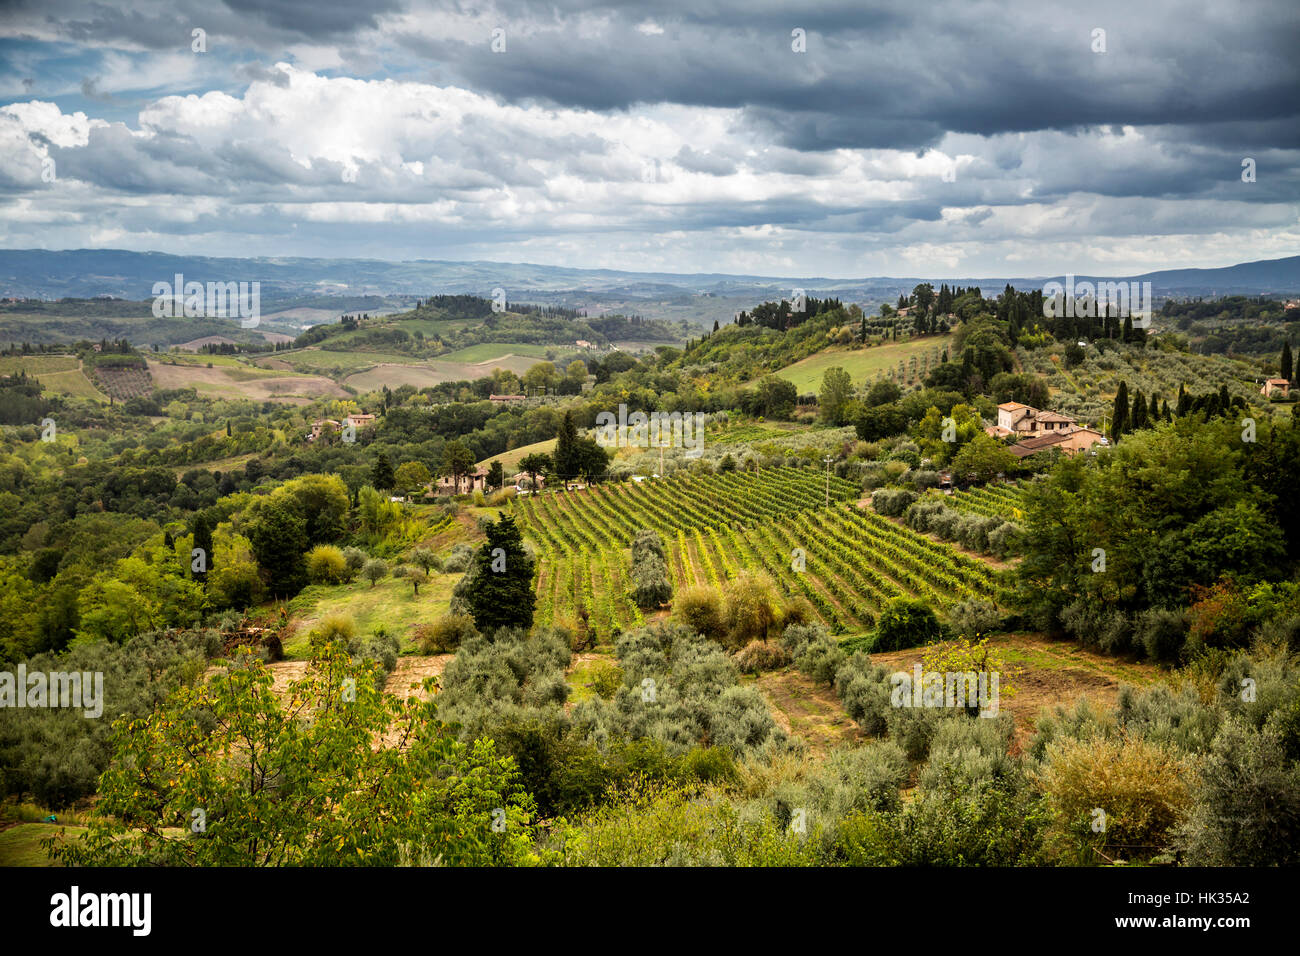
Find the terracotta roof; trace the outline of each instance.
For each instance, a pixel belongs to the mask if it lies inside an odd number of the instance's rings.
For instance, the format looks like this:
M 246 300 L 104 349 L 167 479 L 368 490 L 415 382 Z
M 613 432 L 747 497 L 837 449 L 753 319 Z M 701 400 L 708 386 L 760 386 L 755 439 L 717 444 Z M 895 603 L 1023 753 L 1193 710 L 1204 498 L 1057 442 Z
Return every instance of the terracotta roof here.
M 1006 402 L 998 405 L 998 409 L 1013 410 L 1023 408 L 1028 408 L 1030 407 L 1016 402 Z
M 1007 447 L 1010 452 L 1020 458 L 1026 457 L 1035 453 L 1066 441 L 1069 436 L 1064 432 L 1057 432 L 1026 439 Z

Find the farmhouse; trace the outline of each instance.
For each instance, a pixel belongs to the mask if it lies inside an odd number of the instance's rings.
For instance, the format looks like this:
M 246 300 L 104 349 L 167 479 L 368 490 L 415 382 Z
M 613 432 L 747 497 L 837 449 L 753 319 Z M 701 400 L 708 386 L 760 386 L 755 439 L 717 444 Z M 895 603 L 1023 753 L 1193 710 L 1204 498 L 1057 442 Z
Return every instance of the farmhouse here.
M 376 415 L 367 413 L 352 413 L 345 418 L 345 423 L 352 426 L 358 430 L 373 425 L 376 421 Z
M 451 476 L 442 476 L 437 479 L 434 489 L 438 495 L 452 495 L 487 490 L 488 470 L 480 467 L 473 472 L 462 476 L 458 482 Z
M 332 432 L 340 431 L 341 423 L 336 420 L 330 419 L 320 419 L 313 422 L 310 435 L 308 437 L 308 441 L 316 441 L 327 428 Z
M 993 437 L 1017 440 L 1009 449 L 1020 458 L 1058 446 L 1067 455 L 1085 450 L 1104 440 L 1100 432 L 1078 424 L 1074 419 L 1056 412 L 1040 410 L 1018 402 L 1006 402 L 998 405 L 998 423 L 986 428 L 986 433 Z
M 526 472 L 520 471 L 513 476 L 512 480 L 517 490 L 522 490 L 532 487 L 532 476 Z M 536 477 L 536 490 L 539 490 L 545 486 L 545 476 L 539 473 Z
M 1275 391 L 1285 394 L 1290 390 L 1290 381 L 1282 378 L 1271 378 L 1267 379 L 1260 391 L 1260 394 L 1266 397 L 1270 395 Z

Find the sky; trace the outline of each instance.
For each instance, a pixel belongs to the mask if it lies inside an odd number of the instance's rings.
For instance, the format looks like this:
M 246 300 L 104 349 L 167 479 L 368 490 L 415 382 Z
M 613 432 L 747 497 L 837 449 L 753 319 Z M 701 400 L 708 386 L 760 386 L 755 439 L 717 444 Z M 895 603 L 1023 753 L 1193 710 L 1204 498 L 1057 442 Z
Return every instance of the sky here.
M 1293 0 L 1059 3 L 1036 0 L 852 0 L 781 4 L 760 0 L 433 3 L 420 0 L 0 0 L 0 248 L 114 248 L 202 255 L 478 260 L 645 271 L 827 277 L 1093 274 L 1123 276 L 1164 268 L 1213 267 L 1300 254 L 1300 6 Z

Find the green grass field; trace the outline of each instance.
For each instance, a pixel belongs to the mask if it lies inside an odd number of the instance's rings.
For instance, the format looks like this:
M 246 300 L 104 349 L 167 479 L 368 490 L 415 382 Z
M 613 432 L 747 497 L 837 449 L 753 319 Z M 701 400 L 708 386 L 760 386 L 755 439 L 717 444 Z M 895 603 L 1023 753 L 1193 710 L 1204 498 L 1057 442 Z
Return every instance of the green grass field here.
M 879 373 L 897 367 L 900 360 L 907 361 L 913 355 L 920 357 L 922 353 L 932 352 L 937 348 L 940 352 L 950 344 L 951 336 L 927 336 L 907 342 L 892 343 L 856 350 L 840 347 L 826 348 L 775 373 L 776 375 L 793 383 L 801 394 L 815 393 L 820 389 L 825 370 L 837 366 L 845 368 L 855 385 L 863 384 Z
M 46 854 L 40 845 L 41 841 L 58 833 L 60 829 L 65 829 L 66 837 L 74 837 L 86 831 L 86 827 L 69 826 L 65 828 L 55 824 L 29 823 L 22 823 L 0 832 L 0 867 L 48 867 L 56 865 Z
M 492 361 L 510 355 L 546 359 L 548 352 L 555 354 L 558 359 L 580 350 L 570 347 L 521 343 L 482 343 L 459 349 L 439 356 L 439 360 L 464 363 L 475 363 Z
M 544 441 L 509 450 L 480 462 L 479 466 L 488 467 L 494 461 L 501 461 L 508 479 L 518 468 L 518 464 L 524 457 L 535 452 L 549 454 L 555 449 L 556 439 L 549 439 Z
M 407 579 L 387 577 L 372 585 L 360 576 L 348 585 L 311 585 L 289 603 L 289 612 L 298 625 L 293 636 L 284 645 L 286 659 L 308 659 L 308 632 L 326 616 L 340 614 L 352 617 L 359 637 L 368 636 L 380 627 L 401 638 L 404 650 L 413 647 L 412 630 L 419 623 L 429 623 L 447 612 L 453 587 L 461 575 L 457 573 L 432 574 L 428 583 L 421 586 L 419 596 L 415 597 L 410 583 Z
M 78 357 L 71 355 L 19 355 L 15 356 L 0 356 L 0 375 L 11 375 L 24 370 L 28 376 L 39 376 L 43 374 L 76 370 L 79 366 Z

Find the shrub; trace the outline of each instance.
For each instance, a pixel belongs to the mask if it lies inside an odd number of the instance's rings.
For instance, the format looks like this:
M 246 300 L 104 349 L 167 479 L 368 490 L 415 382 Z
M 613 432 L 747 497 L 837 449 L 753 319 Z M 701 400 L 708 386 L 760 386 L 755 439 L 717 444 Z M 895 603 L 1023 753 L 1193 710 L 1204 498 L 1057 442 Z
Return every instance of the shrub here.
M 312 548 L 306 555 L 306 565 L 309 580 L 315 584 L 335 584 L 343 582 L 347 576 L 347 562 L 343 552 L 333 545 L 323 544 Z
M 613 662 L 605 660 L 593 661 L 587 671 L 588 685 L 600 698 L 607 700 L 611 698 L 623 684 L 623 671 Z
M 473 559 L 475 551 L 471 546 L 462 542 L 455 545 L 449 554 L 443 561 L 443 571 L 451 573 L 463 573 L 468 569 Z
M 943 513 L 953 511 L 945 503 L 935 498 L 926 498 L 917 501 L 905 510 L 903 515 L 904 523 L 913 530 L 924 533 L 930 530 L 931 523 L 935 516 Z
M 737 668 L 743 673 L 757 674 L 763 671 L 779 669 L 791 663 L 789 654 L 778 644 L 761 641 L 752 641 L 737 653 L 735 659 Z
M 1116 719 L 1119 727 L 1132 736 L 1139 736 L 1151 742 L 1190 754 L 1198 754 L 1207 751 L 1220 726 L 1221 714 L 1219 710 L 1205 706 L 1194 689 L 1186 685 L 1176 691 L 1163 683 L 1141 689 L 1126 684 L 1121 685 L 1117 700 Z
M 1007 791 L 1018 789 L 1025 782 L 1018 762 L 1007 754 L 1014 728 L 1014 721 L 1007 713 L 994 718 L 957 716 L 939 721 L 932 739 L 927 763 L 919 778 L 919 785 L 926 790 L 955 796 L 989 787 Z
M 417 626 L 415 635 L 418 645 L 424 654 L 438 654 L 454 652 L 463 642 L 479 636 L 472 617 L 466 614 L 455 614 L 449 613 L 440 617 L 431 623 Z
M 1085 646 L 1096 646 L 1109 653 L 1120 653 L 1131 649 L 1132 625 L 1127 615 L 1122 610 L 1106 607 L 1100 600 L 1089 597 L 1081 597 L 1067 605 L 1061 610 L 1061 625 L 1065 632 Z
M 354 660 L 365 661 L 374 661 L 380 665 L 384 676 L 391 673 L 396 665 L 400 650 L 400 643 L 397 637 L 380 628 L 375 631 L 369 638 L 359 642 L 354 642 L 355 649 L 351 651 Z M 383 681 L 382 676 L 378 685 L 382 687 Z
M 800 625 L 805 626 L 817 623 L 819 618 L 815 608 L 810 600 L 802 595 L 796 595 L 787 602 L 782 612 L 778 626 L 783 630 L 792 625 Z
M 873 508 L 879 514 L 890 517 L 896 517 L 903 514 L 917 499 L 916 493 L 905 489 L 891 489 L 879 488 L 872 493 L 871 499 Z
M 343 614 L 331 614 L 323 618 L 308 634 L 309 644 L 338 643 L 350 653 L 354 650 L 356 638 L 356 627 L 355 622 L 350 616 Z
M 774 584 L 769 577 L 749 572 L 743 572 L 725 584 L 723 595 L 724 603 L 724 623 L 727 635 L 727 642 L 732 648 L 740 647 L 752 640 L 766 640 L 769 632 L 777 622 L 779 616 L 780 600 Z
M 633 565 L 648 554 L 655 554 L 661 561 L 666 562 L 667 558 L 664 545 L 661 536 L 655 531 L 647 529 L 641 529 L 635 536 L 630 546 L 631 560 Z
M 926 516 L 927 530 L 944 540 L 950 541 L 959 540 L 961 522 L 965 516 L 956 510 L 948 507 L 944 507 L 940 509 L 932 509 Z
M 725 634 L 721 597 L 716 590 L 704 585 L 697 585 L 683 589 L 677 596 L 673 610 L 673 618 L 695 633 L 710 639 L 721 641 Z
M 1026 753 L 1035 761 L 1042 761 L 1046 756 L 1048 746 L 1057 741 L 1069 739 L 1085 741 L 1100 737 L 1111 737 L 1117 733 L 1117 725 L 1113 715 L 1108 712 L 1098 712 L 1088 697 L 1080 697 L 1070 710 L 1059 704 L 1050 712 L 1045 710 L 1040 714 L 1035 724 L 1035 732 L 1026 749 Z
M 854 653 L 840 667 L 835 675 L 834 684 L 836 693 L 849 716 L 870 736 L 880 736 L 887 732 L 887 716 L 891 709 L 891 684 L 889 670 L 872 664 L 868 655 L 864 653 Z
M 1002 560 L 1020 554 L 1023 548 L 1023 531 L 1018 524 L 1008 521 L 1003 521 L 988 532 L 989 551 Z
M 978 598 L 969 598 L 955 604 L 948 613 L 952 629 L 961 636 L 972 637 L 989 632 L 997 628 L 1001 621 L 1001 614 L 991 602 Z
M 1175 844 L 1185 853 L 1185 863 L 1195 866 L 1248 866 L 1296 865 L 1300 860 L 1300 767 L 1288 762 L 1281 735 L 1271 727 L 1262 732 L 1253 730 L 1237 719 L 1228 720 L 1216 736 L 1192 788 L 1193 803 L 1187 819 L 1174 835 Z
M 350 578 L 359 573 L 368 559 L 368 555 L 361 549 L 354 547 L 348 547 L 343 549 L 343 554 L 345 561 L 347 571 Z
M 1171 831 L 1190 808 L 1188 785 L 1192 770 L 1173 752 L 1138 737 L 1084 740 L 1064 740 L 1048 745 L 1045 765 L 1037 777 L 1053 814 L 1052 837 L 1057 850 L 1064 858 L 1087 862 L 1101 862 L 1088 851 L 1094 847 L 1108 859 L 1120 857 L 1148 859 L 1166 847 Z
M 933 611 L 924 601 L 906 598 L 894 598 L 889 601 L 879 618 L 874 633 L 873 650 L 884 652 L 914 647 L 938 641 L 942 637 L 940 623 Z
M 633 588 L 633 599 L 638 606 L 644 609 L 657 608 L 671 600 L 673 591 L 666 564 L 660 555 L 652 551 L 643 551 L 639 558 L 634 557 L 631 569 Z
M 1135 624 L 1134 644 L 1143 649 L 1149 659 L 1164 662 L 1173 662 L 1177 660 L 1185 644 L 1188 630 L 1188 615 L 1183 609 L 1173 610 L 1151 608 L 1138 614 Z

